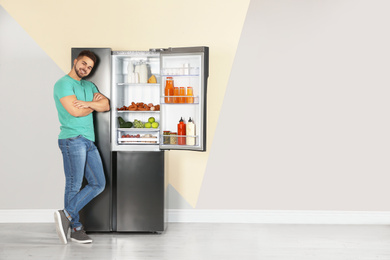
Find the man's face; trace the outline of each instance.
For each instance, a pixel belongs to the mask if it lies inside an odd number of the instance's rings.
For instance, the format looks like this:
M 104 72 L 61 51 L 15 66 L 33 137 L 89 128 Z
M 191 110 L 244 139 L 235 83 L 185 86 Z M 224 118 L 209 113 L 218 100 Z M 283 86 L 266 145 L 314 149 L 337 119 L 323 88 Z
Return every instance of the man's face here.
M 74 62 L 74 68 L 77 75 L 80 79 L 85 77 L 89 75 L 93 68 L 94 64 L 94 63 L 91 59 L 86 56 L 84 56 L 77 59 Z

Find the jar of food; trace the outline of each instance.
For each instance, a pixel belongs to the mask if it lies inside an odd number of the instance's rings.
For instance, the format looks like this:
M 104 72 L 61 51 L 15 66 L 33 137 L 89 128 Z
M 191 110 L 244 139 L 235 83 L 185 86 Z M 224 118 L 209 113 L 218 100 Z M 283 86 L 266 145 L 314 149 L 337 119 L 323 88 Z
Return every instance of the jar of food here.
M 170 144 L 170 131 L 163 131 L 163 144 Z
M 184 87 L 180 87 L 180 94 L 179 103 L 185 103 L 186 99 L 184 96 L 186 96 L 186 89 Z
M 170 144 L 173 145 L 177 145 L 178 141 L 177 132 L 171 132 L 170 135 Z
M 173 97 L 169 97 L 171 96 L 174 96 L 174 87 L 173 78 L 171 77 L 167 77 L 166 81 L 165 94 L 165 103 L 173 103 Z
M 194 103 L 193 90 L 193 88 L 189 86 L 187 88 L 187 94 L 186 103 Z
M 179 103 L 179 97 L 180 93 L 179 92 L 179 87 L 174 87 L 174 95 L 173 102 L 175 103 Z

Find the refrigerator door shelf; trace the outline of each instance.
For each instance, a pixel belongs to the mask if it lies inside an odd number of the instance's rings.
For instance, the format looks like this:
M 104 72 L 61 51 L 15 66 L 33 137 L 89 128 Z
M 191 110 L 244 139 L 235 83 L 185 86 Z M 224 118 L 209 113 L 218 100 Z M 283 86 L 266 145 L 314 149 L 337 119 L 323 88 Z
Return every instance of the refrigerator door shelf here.
M 158 87 L 161 85 L 158 83 L 117 83 L 118 86 L 139 86 L 152 87 L 156 86 Z
M 199 103 L 199 97 L 197 96 L 161 96 L 161 98 L 160 103 L 166 105 L 198 105 Z M 165 98 L 175 98 L 175 97 L 179 98 L 183 98 L 184 97 L 185 99 L 190 98 L 194 99 L 192 103 L 165 103 Z
M 197 68 L 197 71 L 192 71 L 187 74 L 183 73 L 177 73 L 176 70 L 181 70 L 179 69 L 176 68 L 172 69 L 162 69 L 164 70 L 161 76 L 162 77 L 196 77 L 200 76 L 199 73 L 199 68 Z M 170 72 L 173 71 L 175 72 Z

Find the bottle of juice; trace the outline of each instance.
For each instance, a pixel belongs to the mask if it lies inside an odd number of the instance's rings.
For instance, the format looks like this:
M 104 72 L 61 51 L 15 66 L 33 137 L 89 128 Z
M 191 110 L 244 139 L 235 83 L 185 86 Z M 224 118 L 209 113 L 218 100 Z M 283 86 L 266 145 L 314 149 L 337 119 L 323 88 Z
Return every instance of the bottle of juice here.
M 180 94 L 179 103 L 185 103 L 186 99 L 185 100 L 186 92 L 184 87 L 180 87 Z
M 174 96 L 174 87 L 173 78 L 171 77 L 167 77 L 166 81 L 165 94 L 165 103 L 173 103 L 173 97 L 168 97 L 170 96 Z
M 193 88 L 189 86 L 188 88 L 187 86 L 187 94 L 186 103 L 194 103 L 193 90 Z
M 177 134 L 180 136 L 182 135 L 186 135 L 186 124 L 185 124 L 183 119 L 181 118 L 178 125 L 178 130 Z M 178 137 L 178 144 L 181 145 L 185 145 L 186 143 L 186 137 Z
M 180 92 L 179 94 L 179 89 L 178 87 L 174 87 L 174 92 L 173 103 L 179 103 L 179 98 Z

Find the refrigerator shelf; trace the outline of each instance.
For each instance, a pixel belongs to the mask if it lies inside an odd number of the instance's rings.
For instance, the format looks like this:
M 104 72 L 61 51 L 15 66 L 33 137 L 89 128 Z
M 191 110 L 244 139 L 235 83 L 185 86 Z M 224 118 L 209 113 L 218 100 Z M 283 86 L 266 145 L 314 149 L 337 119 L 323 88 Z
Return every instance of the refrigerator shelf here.
M 186 67 L 182 66 L 184 67 L 176 67 L 166 68 L 168 67 L 162 68 L 161 72 L 162 76 L 199 76 L 200 67 Z
M 164 137 L 173 137 L 171 136 L 176 137 L 189 137 L 198 138 L 198 135 L 174 135 L 168 134 L 170 135 L 161 135 Z
M 199 96 L 161 96 L 160 98 L 160 102 L 161 104 L 176 105 L 188 105 L 199 104 Z M 193 98 L 193 101 L 195 102 L 189 103 L 165 103 L 165 98 L 185 98 L 185 99 L 189 98 Z
M 153 86 L 158 86 L 159 88 L 160 84 L 158 83 L 115 83 L 119 86 L 148 86 L 152 87 Z
M 117 110 L 118 113 L 159 113 L 160 111 L 159 109 L 158 111 L 154 110 L 155 111 L 149 110 L 143 111 L 139 110 Z
M 162 74 L 161 77 L 198 77 L 201 75 L 197 74 Z
M 122 131 L 137 132 L 159 132 L 160 130 L 160 128 L 117 128 L 118 131 Z
M 119 138 L 118 140 L 120 144 L 134 144 L 132 143 L 139 144 L 147 145 L 154 144 L 158 144 L 158 142 L 156 138 Z

